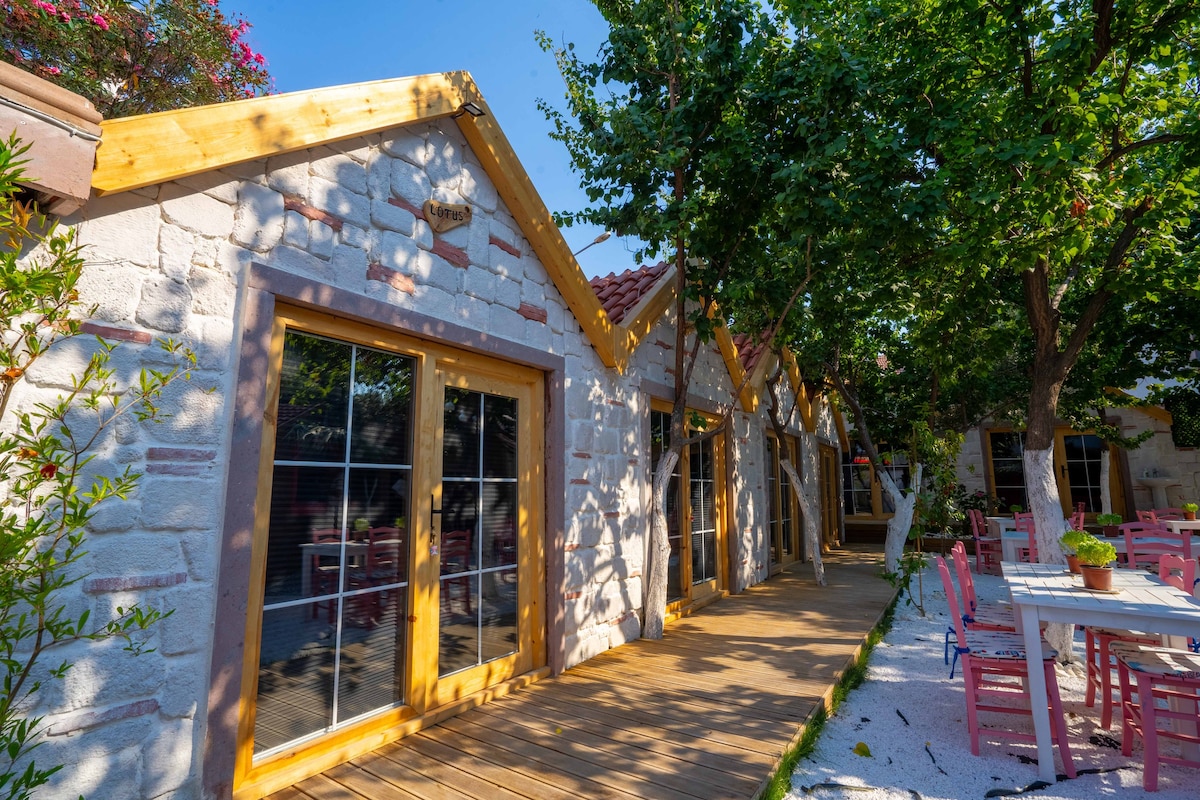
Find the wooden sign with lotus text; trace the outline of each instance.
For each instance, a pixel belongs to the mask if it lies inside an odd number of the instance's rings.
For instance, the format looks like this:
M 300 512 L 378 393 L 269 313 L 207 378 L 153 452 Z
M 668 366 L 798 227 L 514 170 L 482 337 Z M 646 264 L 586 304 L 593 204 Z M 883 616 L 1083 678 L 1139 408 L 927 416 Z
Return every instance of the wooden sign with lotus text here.
M 470 222 L 472 215 L 471 206 L 464 204 L 454 204 L 444 203 L 433 200 L 426 200 L 423 206 L 424 215 L 434 232 L 441 233 Z

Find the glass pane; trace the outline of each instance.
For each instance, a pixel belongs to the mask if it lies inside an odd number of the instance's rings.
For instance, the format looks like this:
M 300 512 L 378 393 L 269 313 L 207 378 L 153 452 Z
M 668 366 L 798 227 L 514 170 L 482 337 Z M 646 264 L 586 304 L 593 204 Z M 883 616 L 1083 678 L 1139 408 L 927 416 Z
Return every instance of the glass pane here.
M 704 578 L 707 580 L 712 580 L 716 578 L 717 553 L 716 552 L 716 537 L 715 532 L 709 532 L 704 535 L 704 551 L 705 573 Z
M 517 592 L 518 582 L 516 568 L 482 574 L 481 579 L 482 590 L 480 646 L 481 661 L 485 662 L 516 652 L 518 648 L 517 631 Z
M 443 676 L 478 664 L 479 631 L 478 626 L 479 604 L 479 574 L 441 578 L 440 585 L 439 676 Z
M 345 461 L 345 441 L 350 391 L 350 345 L 287 331 L 285 337 L 276 438 L 275 460 L 292 461 Z
M 375 527 L 406 528 L 409 505 L 409 489 L 410 473 L 408 469 L 350 469 L 349 474 L 349 493 L 348 516 L 350 520 L 349 533 L 351 539 L 365 539 L 368 530 Z
M 478 393 L 447 387 L 445 391 L 443 443 L 443 475 L 447 477 L 476 477 L 479 472 L 480 402 L 482 397 Z
M 405 658 L 404 621 L 407 617 L 406 592 L 402 587 L 348 596 L 343 601 L 342 645 L 338 692 L 338 721 L 342 722 L 369 712 L 389 707 L 403 700 L 400 693 L 401 677 Z
M 682 562 L 681 558 L 682 536 L 678 535 L 669 536 L 670 552 L 667 574 L 667 598 L 669 602 L 681 599 L 683 595 Z
M 338 591 L 344 474 L 341 468 L 276 466 L 274 470 L 266 563 L 264 602 L 268 605 L 300 598 L 328 594 Z
M 513 483 L 486 483 L 483 487 L 482 562 L 483 569 L 517 564 L 517 485 Z
M 484 442 L 483 473 L 486 478 L 515 478 L 517 474 L 517 401 L 513 398 L 485 395 L 483 399 L 484 407 Z
M 991 432 L 989 435 L 990 439 L 992 459 L 1004 458 L 1021 460 L 1023 453 L 1023 433 L 1017 432 Z
M 453 574 L 478 568 L 478 545 L 477 541 L 479 484 L 472 482 L 455 482 L 445 481 L 443 485 L 440 558 L 442 575 Z
M 353 398 L 353 420 L 350 461 L 359 463 L 411 465 L 411 421 L 413 364 L 412 359 L 358 347 Z
M 331 612 L 318 602 L 263 612 L 254 738 L 254 751 L 260 752 L 325 729 L 332 724 L 332 710 L 334 667 L 334 641 Z

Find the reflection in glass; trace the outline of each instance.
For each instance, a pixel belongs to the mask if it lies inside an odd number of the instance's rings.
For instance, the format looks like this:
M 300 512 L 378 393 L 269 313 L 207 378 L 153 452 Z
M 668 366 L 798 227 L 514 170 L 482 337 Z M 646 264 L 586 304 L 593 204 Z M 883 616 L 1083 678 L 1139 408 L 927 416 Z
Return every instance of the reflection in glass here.
M 517 478 L 517 401 L 513 398 L 490 395 L 484 395 L 484 440 L 483 444 L 484 460 L 484 478 Z
M 482 550 L 482 563 L 484 568 L 513 565 L 517 563 L 517 485 L 513 483 L 485 483 L 483 487 Z
M 352 718 L 400 703 L 407 618 L 407 519 L 410 508 L 412 359 L 291 331 L 285 334 L 267 552 L 254 751 L 259 753 L 280 747 L 301 737 L 330 730 Z M 350 461 L 372 466 L 351 468 Z
M 485 573 L 481 580 L 482 598 L 480 613 L 480 655 L 483 662 L 508 655 L 517 651 L 517 572 L 516 567 Z
M 466 390 L 447 387 L 445 391 L 443 438 L 443 477 L 470 477 L 478 475 L 482 395 Z
M 332 720 L 335 651 L 332 627 L 315 620 L 310 603 L 263 613 L 254 739 L 254 752 L 260 752 L 326 729 Z
M 713 440 L 709 438 L 687 448 L 690 462 L 689 483 L 690 510 L 692 517 L 692 585 L 716 579 L 715 486 L 713 472 Z
M 1024 436 L 1023 432 L 1003 431 L 990 431 L 989 435 L 995 492 L 1001 508 L 1006 509 L 1014 505 L 1027 508 L 1027 498 L 1023 462 Z
M 666 491 L 665 508 L 670 555 L 667 570 L 667 601 L 672 602 L 683 598 L 682 555 L 682 546 L 683 542 L 680 517 L 682 474 L 682 461 L 677 461 Z M 651 460 L 655 470 L 663 453 L 669 448 L 670 438 L 670 414 L 656 410 L 651 412 Z
M 442 578 L 440 582 L 439 676 L 444 676 L 463 669 L 475 666 L 479 663 L 479 573 Z

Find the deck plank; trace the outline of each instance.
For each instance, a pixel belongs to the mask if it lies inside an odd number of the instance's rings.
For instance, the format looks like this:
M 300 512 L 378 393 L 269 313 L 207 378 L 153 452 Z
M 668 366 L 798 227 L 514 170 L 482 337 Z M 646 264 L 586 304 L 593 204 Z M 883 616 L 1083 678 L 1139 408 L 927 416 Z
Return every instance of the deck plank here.
M 363 797 L 400 800 L 572 800 L 583 797 L 599 800 L 718 800 L 754 797 L 804 723 L 821 703 L 895 592 L 878 575 L 878 550 L 854 545 L 826 556 L 827 587 L 816 587 L 810 564 L 798 564 L 764 583 L 709 606 L 669 626 L 662 642 L 639 640 L 601 654 L 563 673 L 433 726 L 270 796 L 270 800 L 358 800 Z

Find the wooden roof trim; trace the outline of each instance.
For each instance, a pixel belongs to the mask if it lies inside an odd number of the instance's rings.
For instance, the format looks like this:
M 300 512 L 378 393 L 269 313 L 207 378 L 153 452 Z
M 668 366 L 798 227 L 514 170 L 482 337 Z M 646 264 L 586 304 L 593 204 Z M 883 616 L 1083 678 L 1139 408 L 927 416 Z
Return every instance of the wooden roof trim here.
M 746 372 L 739 357 L 737 348 L 726 325 L 716 327 L 715 338 L 721 355 L 728 371 L 734 387 L 741 386 L 740 399 L 743 410 L 750 414 L 757 411 L 759 399 L 753 385 L 753 381 L 748 380 L 742 385 L 746 376 Z
M 628 331 L 612 324 L 504 134 L 486 104 L 469 73 L 461 71 L 340 86 L 103 121 L 103 133 L 91 186 L 98 195 L 117 193 L 247 162 L 452 115 L 466 102 L 472 102 L 487 112 L 481 117 L 464 114 L 455 120 L 603 363 L 623 370 L 632 348 Z
M 677 268 L 671 265 L 659 279 L 652 291 L 648 292 L 626 313 L 624 326 L 629 334 L 630 354 L 641 344 L 666 313 L 677 297 Z
M 1144 406 L 1139 406 L 1129 407 L 1130 409 L 1144 414 L 1159 422 L 1169 425 L 1173 424 L 1173 418 L 1170 412 L 1161 406 L 1149 405 Z M 1128 397 L 1135 397 L 1130 392 L 1116 387 L 1106 387 L 1105 392 L 1112 395 Z
M 816 433 L 817 429 L 813 403 L 804 384 L 794 353 L 789 348 L 783 347 L 782 354 L 786 372 L 800 412 L 805 431 L 809 433 Z

